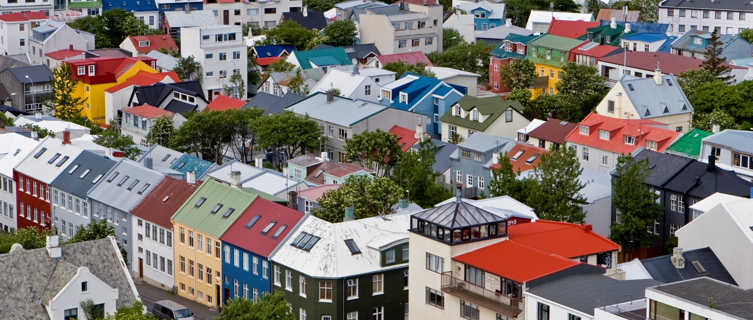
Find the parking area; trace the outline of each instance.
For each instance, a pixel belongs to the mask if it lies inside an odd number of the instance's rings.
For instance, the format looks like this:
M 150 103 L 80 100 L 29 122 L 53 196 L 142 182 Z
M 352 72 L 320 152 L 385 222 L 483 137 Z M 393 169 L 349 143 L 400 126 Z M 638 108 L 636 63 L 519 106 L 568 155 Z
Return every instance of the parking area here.
M 148 308 L 150 308 L 153 302 L 165 299 L 171 300 L 188 307 L 190 311 L 194 313 L 194 318 L 198 320 L 213 320 L 219 318 L 219 313 L 215 310 L 210 309 L 205 306 L 181 297 L 175 294 L 173 294 L 162 289 L 151 285 L 137 279 L 134 279 L 135 284 L 144 305 Z

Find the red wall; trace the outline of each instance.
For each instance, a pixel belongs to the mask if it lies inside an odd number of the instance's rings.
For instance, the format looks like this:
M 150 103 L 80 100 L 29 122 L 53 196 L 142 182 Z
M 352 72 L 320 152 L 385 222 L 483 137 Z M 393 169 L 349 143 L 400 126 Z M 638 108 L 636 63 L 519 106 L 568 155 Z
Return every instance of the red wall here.
M 48 185 L 20 173 L 14 170 L 14 179 L 16 186 L 17 201 L 16 206 L 18 212 L 17 217 L 18 229 L 22 228 L 35 227 L 39 229 L 51 229 L 51 205 L 48 198 Z M 27 179 L 32 189 L 35 181 L 39 189 L 37 197 L 32 190 L 27 190 L 26 185 Z M 37 223 L 33 221 L 34 209 L 36 209 L 40 218 Z M 31 217 L 25 217 L 26 207 L 31 206 Z M 21 209 L 21 203 L 24 203 L 24 216 L 22 216 Z M 21 184 L 21 176 L 24 181 L 23 187 Z

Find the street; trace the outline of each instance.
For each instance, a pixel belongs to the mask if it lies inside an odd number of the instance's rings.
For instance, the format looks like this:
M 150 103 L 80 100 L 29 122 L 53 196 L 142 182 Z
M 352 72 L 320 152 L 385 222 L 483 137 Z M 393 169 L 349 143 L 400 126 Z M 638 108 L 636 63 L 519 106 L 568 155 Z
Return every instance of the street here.
M 194 318 L 198 320 L 211 320 L 219 318 L 219 312 L 210 309 L 205 306 L 181 297 L 176 294 L 173 294 L 160 288 L 148 284 L 135 278 L 134 282 L 139 293 L 143 303 L 148 309 L 152 306 L 153 302 L 165 299 L 171 300 L 187 307 L 190 311 L 194 313 Z

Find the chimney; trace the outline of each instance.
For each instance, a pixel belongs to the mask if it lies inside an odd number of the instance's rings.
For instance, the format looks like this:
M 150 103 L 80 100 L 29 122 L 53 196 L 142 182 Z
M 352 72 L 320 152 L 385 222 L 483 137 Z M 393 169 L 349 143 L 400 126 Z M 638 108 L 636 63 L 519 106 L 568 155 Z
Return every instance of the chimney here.
M 623 33 L 626 34 L 631 32 L 631 28 L 630 23 L 625 23 L 625 27 Z
M 354 208 L 351 206 L 345 208 L 345 212 L 343 220 L 344 222 L 346 221 L 350 221 L 354 220 Z
M 297 192 L 295 191 L 289 191 L 288 194 L 288 207 L 292 208 L 292 209 L 296 210 L 298 209 L 297 200 Z
M 615 17 L 611 17 L 610 22 L 610 28 L 612 29 L 616 29 L 617 24 L 616 23 L 616 19 Z
M 716 157 L 712 154 L 711 153 L 708 157 L 707 170 L 710 171 L 714 171 L 716 167 L 715 163 L 716 159 Z
M 73 50 L 74 48 L 72 44 L 69 45 L 69 50 Z
M 655 84 L 658 86 L 662 84 L 662 73 L 660 69 L 658 68 L 657 68 L 653 77 Z
M 263 168 L 263 156 L 258 156 L 254 158 L 254 163 L 255 167 L 259 168 Z
M 231 185 L 234 187 L 240 188 L 240 178 L 241 172 L 239 171 L 231 171 Z
M 60 247 L 59 246 L 59 237 L 56 235 L 46 236 L 46 248 L 51 258 L 56 259 L 61 257 L 62 256 L 62 252 Z
M 196 183 L 196 173 L 192 171 L 188 171 L 187 173 L 186 171 L 186 181 L 187 183 L 192 185 Z
M 507 18 L 505 21 L 505 26 L 507 27 L 511 27 L 512 25 L 512 20 L 511 18 Z
M 685 259 L 682 254 L 683 250 L 681 249 L 683 248 L 675 247 L 672 252 L 672 256 L 670 258 L 672 265 L 677 269 L 684 269 L 685 267 Z
M 70 133 L 69 129 L 65 129 L 63 132 L 63 139 L 62 144 L 71 144 Z
M 328 153 L 326 152 L 321 152 L 321 158 L 323 161 L 327 161 L 329 160 L 328 157 Z
M 144 159 L 144 166 L 149 169 L 153 169 L 153 159 L 150 157 L 148 157 Z
M 333 89 L 331 89 L 326 92 L 326 99 L 327 103 L 330 103 L 334 101 L 334 94 Z
M 419 122 L 416 126 L 414 138 L 418 139 L 418 142 L 422 142 L 425 137 L 424 125 L 420 123 Z
M 713 125 L 712 126 L 712 133 L 719 133 L 720 131 L 720 125 L 716 124 L 715 124 Z
M 462 201 L 462 183 L 457 181 L 456 186 L 455 194 L 456 198 L 456 202 L 458 202 L 458 203 Z

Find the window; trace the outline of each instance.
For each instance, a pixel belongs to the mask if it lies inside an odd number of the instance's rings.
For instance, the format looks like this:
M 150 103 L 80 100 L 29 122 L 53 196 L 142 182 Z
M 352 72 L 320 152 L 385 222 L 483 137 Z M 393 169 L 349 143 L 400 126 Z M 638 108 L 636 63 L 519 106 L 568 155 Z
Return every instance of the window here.
M 745 20 L 745 12 L 739 12 L 738 15 L 738 20 L 743 21 Z
M 78 76 L 82 76 L 85 75 L 86 70 L 85 67 L 86 66 L 78 66 L 77 69 L 77 74 Z
M 469 186 L 473 186 L 473 176 L 469 174 L 467 174 L 466 177 L 466 184 Z
M 376 274 L 372 276 L 372 295 L 376 295 L 383 294 L 384 292 L 384 274 Z
M 753 156 L 746 154 L 739 153 L 735 153 L 733 157 L 733 160 L 734 166 L 750 169 L 753 169 Z
M 180 272 L 185 273 L 185 258 L 184 256 L 180 256 L 179 259 L 179 264 Z M 149 256 L 147 253 L 147 257 Z
M 229 264 L 231 263 L 230 259 L 231 261 L 230 251 L 230 247 L 226 245 L 225 247 L 224 245 L 224 251 L 225 263 Z
M 307 315 L 306 310 L 302 309 L 299 309 L 299 320 L 307 320 Z
M 254 256 L 252 258 L 252 271 L 254 275 L 258 275 L 258 257 Z
M 412 47 L 415 47 L 420 46 L 420 38 L 418 39 L 412 39 Z
M 227 60 L 227 54 L 225 52 L 221 52 L 218 54 L 219 58 L 220 61 L 224 61 Z
M 307 297 L 306 288 L 306 279 L 304 276 L 300 275 L 299 276 L 299 295 L 304 298 Z
M 64 310 L 64 315 L 63 319 L 66 320 L 74 320 L 78 319 L 78 307 Z
M 584 146 L 582 152 L 582 159 L 588 161 L 589 159 L 589 148 Z
M 240 51 L 233 51 L 233 59 L 237 60 L 241 58 L 241 54 Z
M 579 126 L 579 132 L 581 135 L 588 136 L 590 134 L 588 126 Z
M 480 287 L 484 287 L 485 273 L 484 271 L 474 267 L 466 265 L 465 272 L 465 281 L 473 284 Z
M 268 268 L 269 266 L 267 261 L 262 261 L 262 276 L 264 279 L 268 279 Z
M 292 292 L 292 274 L 290 270 L 286 270 L 285 273 L 285 281 L 286 281 L 285 285 L 285 289 L 288 291 Z
M 474 320 L 478 320 L 479 318 L 479 311 L 478 306 L 472 303 L 468 302 L 464 300 L 460 300 L 460 314 L 461 318 Z
M 674 16 L 674 10 L 670 8 L 671 9 L 667 9 L 667 16 L 671 17 Z
M 346 282 L 346 298 L 349 300 L 353 299 L 357 299 L 359 296 L 358 288 L 359 286 L 359 281 L 358 277 L 353 279 L 347 279 Z
M 273 278 L 275 286 L 281 286 L 281 271 L 279 267 L 280 266 L 275 265 L 274 268 L 274 278 Z
M 582 317 L 578 316 L 572 314 L 568 314 L 568 320 L 581 320 L 581 318 Z
M 606 166 L 607 164 L 608 166 L 608 159 L 609 159 L 608 155 L 602 155 L 601 164 Z
M 409 257 L 409 247 L 410 246 L 407 245 L 403 246 L 401 252 L 402 250 L 401 259 L 403 262 L 408 261 Z
M 346 315 L 346 320 L 358 320 L 358 312 L 356 311 L 352 311 L 354 312 L 348 312 Z
M 549 306 L 545 304 L 539 303 L 537 305 L 537 320 L 548 320 L 550 319 L 550 315 Z
M 193 231 L 188 230 L 188 243 L 191 248 L 195 247 L 194 246 L 194 240 Z M 229 252 L 228 253 L 229 255 Z
M 427 252 L 426 255 L 426 269 L 437 273 L 442 273 L 444 269 L 443 266 L 443 258 L 432 254 Z
M 423 40 L 425 40 L 425 45 L 428 46 L 433 44 L 433 39 L 435 38 L 431 37 L 427 37 Z
M 610 138 L 610 132 L 606 130 L 600 130 L 599 132 L 599 136 L 601 140 L 609 140 Z
M 647 140 L 646 143 L 646 148 L 653 151 L 657 151 L 657 142 L 649 140 Z
M 612 100 L 608 100 L 607 108 L 607 112 L 610 113 L 614 113 L 615 102 Z
M 198 266 L 198 279 L 203 281 L 204 276 L 203 278 L 204 270 L 203 265 L 199 263 Z
M 398 40 L 398 48 L 405 48 L 407 44 L 407 40 Z
M 369 96 L 370 96 L 371 92 L 371 86 L 369 85 L 365 85 L 364 88 L 364 95 Z
M 90 76 L 94 76 L 95 74 L 95 65 L 89 65 L 88 68 L 88 75 Z
M 715 19 L 721 19 L 722 12 L 720 11 L 715 11 Z
M 319 280 L 319 301 L 330 302 L 332 301 L 333 293 L 332 280 Z
M 248 271 L 249 269 L 249 257 L 248 253 L 244 252 L 243 251 L 242 257 L 243 255 L 243 269 L 244 271 Z
M 386 264 L 390 264 L 395 263 L 395 253 L 394 249 L 390 249 L 385 252 L 385 262 Z
M 194 261 L 189 259 L 189 273 L 188 271 L 189 276 L 193 277 L 194 275 Z
M 384 320 L 384 307 L 382 306 L 378 306 L 380 307 L 375 307 L 373 312 L 372 315 L 372 320 Z
M 439 308 L 443 310 L 444 304 L 444 296 L 442 292 L 426 287 L 426 299 L 425 303 Z

